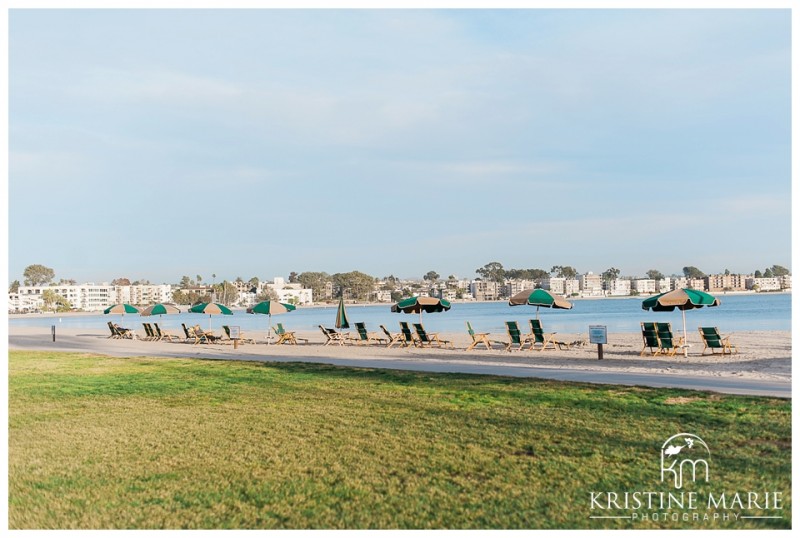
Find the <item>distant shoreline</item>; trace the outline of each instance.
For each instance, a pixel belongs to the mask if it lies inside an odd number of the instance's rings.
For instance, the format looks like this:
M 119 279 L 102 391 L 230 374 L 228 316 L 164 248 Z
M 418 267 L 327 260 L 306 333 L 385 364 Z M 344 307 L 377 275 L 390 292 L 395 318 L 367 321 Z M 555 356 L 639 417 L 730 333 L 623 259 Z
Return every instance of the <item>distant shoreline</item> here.
M 58 312 L 26 313 L 8 313 L 8 319 L 18 319 L 90 316 L 102 314 L 102 310 L 96 311 Z M 739 295 L 791 295 L 791 290 L 764 292 L 740 291 L 713 292 L 714 295 L 719 297 Z M 590 301 L 607 299 L 608 300 L 628 300 L 637 299 L 641 300 L 651 295 L 640 295 L 636 296 L 608 296 L 586 297 L 568 297 L 568 301 Z M 329 303 L 316 303 L 312 305 L 299 305 L 297 309 L 335 309 L 338 305 L 338 301 Z M 389 307 L 394 303 L 388 302 L 370 302 L 366 303 L 356 302 L 351 303 L 345 302 L 348 308 L 383 306 Z M 450 304 L 467 304 L 506 303 L 508 300 L 453 300 Z M 188 310 L 192 305 L 177 305 L 182 309 Z M 247 309 L 235 307 L 233 311 L 243 311 Z

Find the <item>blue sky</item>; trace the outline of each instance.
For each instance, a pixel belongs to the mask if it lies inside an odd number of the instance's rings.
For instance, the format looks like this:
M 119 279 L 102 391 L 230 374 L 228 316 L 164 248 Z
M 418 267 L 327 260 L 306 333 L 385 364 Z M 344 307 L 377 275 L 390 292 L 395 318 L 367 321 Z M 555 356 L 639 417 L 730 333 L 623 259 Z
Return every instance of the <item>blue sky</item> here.
M 748 272 L 774 264 L 791 267 L 791 12 L 787 10 L 12 10 L 9 14 L 9 280 L 20 279 L 25 266 L 38 263 L 54 268 L 57 277 L 99 282 L 121 277 L 175 283 L 183 275 L 220 279 L 285 276 L 291 271 L 364 272 L 376 276 L 418 277 L 430 270 L 469 278 L 487 262 L 499 261 L 507 268 L 545 268 L 568 264 L 583 272 L 619 268 L 623 275 L 642 275 L 650 268 L 669 274 L 691 264 L 707 272 Z

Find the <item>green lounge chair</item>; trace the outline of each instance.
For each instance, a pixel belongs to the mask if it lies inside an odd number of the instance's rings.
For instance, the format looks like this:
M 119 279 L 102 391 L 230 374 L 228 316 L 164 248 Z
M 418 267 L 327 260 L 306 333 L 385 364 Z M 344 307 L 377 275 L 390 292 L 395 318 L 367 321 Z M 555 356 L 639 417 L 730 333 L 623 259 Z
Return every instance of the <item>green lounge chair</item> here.
M 158 323 L 153 323 L 155 332 L 158 337 L 159 341 L 166 339 L 171 342 L 173 339 L 177 340 L 181 339 L 177 336 L 171 334 L 164 330 L 159 327 Z
M 308 343 L 308 339 L 300 338 L 297 337 L 294 331 L 286 331 L 282 324 L 283 323 L 277 323 L 273 329 L 278 337 L 276 344 L 297 344 L 299 340 Z
M 684 348 L 683 337 L 674 337 L 672 331 L 670 323 L 658 322 L 657 321 L 656 326 L 659 345 L 658 349 L 660 354 L 671 356 L 675 356 L 678 351 Z
M 384 325 L 379 326 L 387 337 L 388 341 L 387 348 L 391 348 L 393 345 L 398 344 L 405 346 L 403 334 L 399 333 L 392 334 Z
M 509 338 L 509 342 L 506 345 L 506 351 L 510 351 L 514 350 L 514 346 L 516 346 L 516 350 L 522 350 L 526 344 L 531 344 L 530 340 L 527 336 L 523 336 L 516 321 L 505 321 Z
M 136 336 L 134 331 L 130 329 L 121 327 L 115 323 L 110 323 L 110 325 L 117 336 L 117 338 L 124 339 L 135 339 Z
M 529 322 L 531 329 L 531 340 L 532 344 L 531 348 L 535 349 L 537 345 L 540 346 L 537 351 L 542 351 L 551 346 L 554 350 L 570 350 L 570 344 L 566 342 L 556 340 L 555 335 L 557 333 L 545 333 L 539 319 L 531 319 Z
M 355 339 L 355 343 L 360 344 L 364 344 L 368 345 L 373 342 L 380 344 L 383 344 L 386 340 L 378 335 L 378 333 L 371 333 L 367 331 L 366 326 L 364 322 L 356 322 L 355 324 L 357 337 Z
M 466 348 L 466 352 L 467 351 L 474 349 L 477 345 L 481 344 L 485 345 L 487 349 L 492 349 L 492 344 L 496 343 L 502 345 L 506 344 L 503 342 L 492 340 L 488 337 L 490 333 L 476 333 L 472 327 L 470 322 L 468 320 L 466 323 L 468 333 L 469 333 L 472 339 L 472 343 Z
M 654 322 L 640 322 L 643 341 L 643 347 L 640 353 L 640 357 L 644 355 L 646 350 L 649 350 L 651 356 L 659 354 L 660 350 L 656 325 Z
M 440 338 L 438 333 L 434 333 L 428 334 L 420 323 L 412 323 L 417 336 L 417 342 L 420 347 L 431 347 L 435 345 L 438 347 L 446 346 L 447 347 L 454 348 L 451 342 Z
M 399 322 L 400 327 L 401 329 L 402 339 L 405 346 L 418 345 L 418 343 L 409 327 L 408 322 Z
M 243 343 L 250 343 L 255 344 L 256 342 L 254 339 L 246 337 L 243 332 L 240 331 L 238 340 L 240 344 Z M 223 325 L 223 330 L 228 340 L 222 339 L 223 342 L 228 341 L 232 341 L 230 327 L 226 325 Z
M 738 353 L 737 347 L 730 342 L 730 336 L 723 337 L 721 336 L 717 327 L 697 327 L 703 340 L 704 345 L 703 356 L 709 348 L 711 354 L 727 354 Z M 719 349 L 719 353 L 715 351 Z
M 108 324 L 111 334 L 108 338 L 113 339 L 117 339 L 121 338 L 119 332 L 111 321 L 109 321 Z
M 319 324 L 319 327 L 326 338 L 325 346 L 335 343 L 342 346 L 345 342 L 344 334 L 332 328 L 327 328 Z
M 182 325 L 183 329 L 186 336 L 186 341 L 187 343 L 191 341 L 193 345 L 200 343 L 208 343 L 208 339 L 203 335 L 199 334 L 195 331 L 194 327 L 187 327 L 183 322 Z
M 145 333 L 145 338 L 142 340 L 158 340 L 158 338 L 153 329 L 150 323 L 142 323 Z

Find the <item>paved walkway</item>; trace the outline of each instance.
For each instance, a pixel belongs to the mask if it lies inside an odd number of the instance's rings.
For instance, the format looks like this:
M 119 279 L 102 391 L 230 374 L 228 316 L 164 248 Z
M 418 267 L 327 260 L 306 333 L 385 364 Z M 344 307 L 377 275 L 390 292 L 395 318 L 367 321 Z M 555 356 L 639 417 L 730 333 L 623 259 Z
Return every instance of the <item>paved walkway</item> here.
M 147 355 L 182 358 L 203 358 L 229 360 L 320 363 L 352 367 L 380 368 L 417 371 L 479 374 L 538 378 L 589 383 L 655 387 L 663 388 L 667 387 L 732 394 L 792 398 L 791 382 L 779 380 L 768 380 L 731 376 L 686 374 L 628 372 L 607 368 L 565 367 L 555 368 L 533 365 L 491 364 L 470 360 L 466 357 L 409 355 L 401 350 L 391 350 L 379 357 L 363 348 L 353 348 L 352 354 L 360 354 L 359 358 L 343 358 L 326 355 L 323 346 L 311 346 L 305 351 L 293 346 L 290 353 L 284 353 L 273 345 L 267 354 L 264 346 L 243 346 L 236 350 L 229 346 L 196 346 L 161 343 L 146 343 L 149 350 L 143 353 L 141 343 L 121 340 L 110 341 L 96 335 L 62 335 L 54 342 L 32 335 L 10 335 L 8 349 L 18 349 L 84 352 L 126 357 Z

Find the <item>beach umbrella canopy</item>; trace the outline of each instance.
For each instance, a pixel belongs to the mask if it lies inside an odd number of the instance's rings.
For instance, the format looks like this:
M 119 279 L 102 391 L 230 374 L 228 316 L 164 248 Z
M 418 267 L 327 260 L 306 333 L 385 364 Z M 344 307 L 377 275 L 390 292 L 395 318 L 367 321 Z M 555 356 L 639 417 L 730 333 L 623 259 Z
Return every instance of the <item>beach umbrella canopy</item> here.
M 449 301 L 432 297 L 411 297 L 402 300 L 392 306 L 390 311 L 400 313 L 419 313 L 420 317 L 420 324 L 422 321 L 422 312 L 441 312 L 449 310 L 452 307 Z
M 672 311 L 676 308 L 684 311 L 696 308 L 719 306 L 720 302 L 718 299 L 707 293 L 697 290 L 680 288 L 675 290 L 657 295 L 646 299 L 642 303 L 642 309 L 646 310 L 661 311 Z
M 642 310 L 665 311 L 674 311 L 676 308 L 682 311 L 684 339 L 685 344 L 687 341 L 687 335 L 685 311 L 697 308 L 706 307 L 714 307 L 720 305 L 720 301 L 712 295 L 698 290 L 680 288 L 675 290 L 647 298 L 642 303 Z M 685 356 L 688 352 L 684 347 Z
M 265 314 L 269 316 L 268 327 L 268 336 L 267 343 L 269 343 L 269 338 L 271 334 L 271 315 L 276 314 L 281 314 L 295 310 L 297 307 L 291 304 L 281 303 L 277 301 L 263 301 L 247 309 L 247 313 L 254 314 Z
M 536 316 L 538 320 L 539 307 L 544 307 L 558 309 L 570 309 L 574 306 L 563 297 L 558 295 L 553 294 L 546 290 L 542 289 L 528 289 L 516 294 L 509 299 L 509 306 L 528 305 L 537 307 Z
M 179 313 L 182 311 L 174 305 L 168 304 L 157 303 L 149 306 L 140 312 L 140 316 L 162 315 L 167 314 L 174 314 Z
M 104 314 L 130 314 L 139 313 L 139 309 L 129 304 L 125 303 L 113 305 L 104 310 Z
M 348 328 L 350 327 L 345 308 L 343 297 L 340 297 L 340 299 L 336 314 L 335 327 L 339 329 L 344 328 Z
M 121 314 L 121 324 L 126 313 L 131 314 L 137 313 L 140 311 L 135 307 L 126 303 L 121 303 L 110 306 L 104 310 L 104 314 Z
M 208 314 L 209 316 L 209 330 L 211 327 L 211 315 L 233 315 L 233 312 L 229 308 L 222 304 L 218 303 L 198 303 L 190 308 L 188 312 Z

